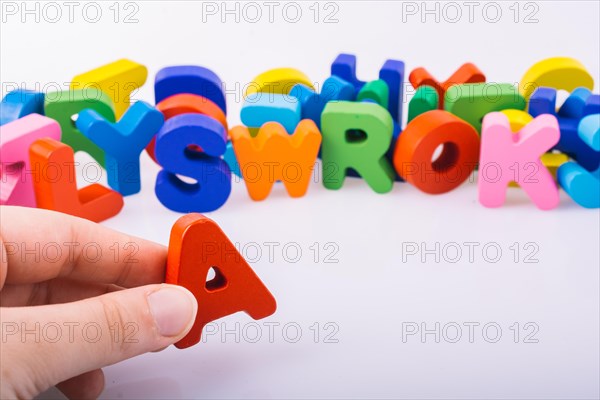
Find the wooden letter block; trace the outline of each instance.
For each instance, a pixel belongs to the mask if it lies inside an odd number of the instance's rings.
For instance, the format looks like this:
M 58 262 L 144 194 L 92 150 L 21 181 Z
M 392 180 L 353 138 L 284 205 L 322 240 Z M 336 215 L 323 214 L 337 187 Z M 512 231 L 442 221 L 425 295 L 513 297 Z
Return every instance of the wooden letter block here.
M 215 222 L 199 214 L 189 214 L 180 218 L 173 226 L 170 237 L 166 276 L 166 283 L 180 285 L 191 291 L 197 299 L 199 306 L 195 322 L 189 333 L 175 345 L 181 349 L 192 346 L 200 341 L 203 327 L 210 322 L 237 312 L 244 311 L 254 319 L 261 319 L 271 315 L 277 310 L 276 300 L 231 242 Z M 212 268 L 215 274 L 213 280 L 207 281 L 208 273 Z
M 275 181 L 282 181 L 291 197 L 302 197 L 307 191 L 314 165 L 321 142 L 321 134 L 313 121 L 307 119 L 300 122 L 293 135 L 289 135 L 281 124 L 274 122 L 267 123 L 261 127 L 257 136 L 252 138 L 247 128 L 242 126 L 233 128 L 230 134 L 236 154 L 249 195 L 254 200 L 264 200 L 270 192 Z

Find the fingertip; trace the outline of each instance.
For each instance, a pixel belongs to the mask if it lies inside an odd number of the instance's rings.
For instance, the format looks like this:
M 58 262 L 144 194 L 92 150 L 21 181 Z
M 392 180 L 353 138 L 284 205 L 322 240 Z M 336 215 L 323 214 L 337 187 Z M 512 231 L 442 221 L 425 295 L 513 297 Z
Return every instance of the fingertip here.
M 192 327 L 196 317 L 198 308 L 198 304 L 194 295 L 187 289 L 181 286 L 166 284 L 162 284 L 154 291 L 148 294 L 147 299 L 150 311 L 154 319 L 159 334 L 164 337 L 174 338 L 180 338 L 186 335 Z

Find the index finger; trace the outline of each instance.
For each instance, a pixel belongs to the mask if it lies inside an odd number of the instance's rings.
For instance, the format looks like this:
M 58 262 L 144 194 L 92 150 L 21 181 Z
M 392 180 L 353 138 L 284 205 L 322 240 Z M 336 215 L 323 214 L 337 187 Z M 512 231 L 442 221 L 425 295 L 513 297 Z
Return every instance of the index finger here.
M 36 283 L 59 277 L 68 277 L 72 279 L 114 284 L 124 287 L 132 287 L 164 281 L 167 251 L 166 247 L 140 238 L 121 233 L 84 219 L 47 210 L 8 206 L 0 206 L 0 237 L 5 251 L 0 251 L 3 259 L 0 265 L 8 271 L 0 271 L 0 288 L 6 283 L 13 284 Z

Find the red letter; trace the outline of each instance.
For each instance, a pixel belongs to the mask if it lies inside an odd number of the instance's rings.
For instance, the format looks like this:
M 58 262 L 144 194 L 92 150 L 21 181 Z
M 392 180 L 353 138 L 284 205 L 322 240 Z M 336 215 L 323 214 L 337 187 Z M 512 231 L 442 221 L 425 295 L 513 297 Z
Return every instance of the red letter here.
M 35 141 L 30 147 L 30 161 L 32 166 L 40 170 L 39 176 L 34 180 L 34 190 L 38 207 L 61 212 L 99 222 L 109 218 L 119 213 L 123 206 L 123 197 L 118 193 L 97 183 L 88 186 L 78 190 L 76 180 L 74 156 L 73 149 L 69 146 L 52 139 L 47 138 Z
M 426 193 L 437 194 L 448 192 L 454 189 L 466 180 L 475 168 L 479 157 L 479 148 L 480 140 L 476 130 L 468 123 L 446 111 L 438 110 L 432 110 L 418 116 L 409 123 L 398 139 L 394 154 L 394 165 L 399 175 L 404 179 Z M 443 151 L 436 160 L 432 161 L 433 156 L 439 145 L 443 145 Z
M 166 283 L 175 284 L 185 287 L 193 293 L 199 304 L 198 312 L 193 326 L 189 333 L 175 345 L 180 349 L 189 347 L 199 342 L 204 326 L 214 320 L 243 310 L 254 319 L 261 319 L 273 314 L 276 310 L 276 300 L 216 223 L 200 214 L 194 213 L 180 218 L 173 226 L 171 233 L 167 263 Z M 215 277 L 209 281 L 205 280 L 211 268 L 215 270 Z

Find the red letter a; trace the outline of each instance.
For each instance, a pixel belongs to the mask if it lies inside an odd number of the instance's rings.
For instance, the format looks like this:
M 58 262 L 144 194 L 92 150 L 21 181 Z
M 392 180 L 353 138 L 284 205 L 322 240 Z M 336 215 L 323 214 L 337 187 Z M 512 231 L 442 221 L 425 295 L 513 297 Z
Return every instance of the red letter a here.
M 175 345 L 179 348 L 187 348 L 199 342 L 204 326 L 214 320 L 243 310 L 254 319 L 264 318 L 276 312 L 276 300 L 216 223 L 200 214 L 188 214 L 177 221 L 172 228 L 167 262 L 166 283 L 180 285 L 191 291 L 198 301 L 198 312 L 193 326 L 189 333 Z M 205 279 L 211 268 L 215 271 L 215 277 L 209 281 Z

